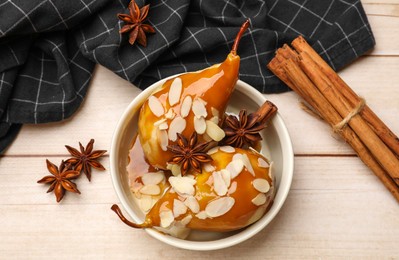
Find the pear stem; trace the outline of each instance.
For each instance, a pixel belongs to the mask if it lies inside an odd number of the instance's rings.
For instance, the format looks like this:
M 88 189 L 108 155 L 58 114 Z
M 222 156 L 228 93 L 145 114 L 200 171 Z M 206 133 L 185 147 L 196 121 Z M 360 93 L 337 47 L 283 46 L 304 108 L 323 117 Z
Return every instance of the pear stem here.
M 247 30 L 250 24 L 250 20 L 248 18 L 242 25 L 236 37 L 232 48 L 231 53 L 235 55 L 237 51 L 240 40 L 245 31 Z
M 146 228 L 150 226 L 147 223 L 139 224 L 134 223 L 126 219 L 122 213 L 118 205 L 114 204 L 113 206 L 112 204 L 111 210 L 113 210 L 124 223 L 129 226 L 135 228 Z

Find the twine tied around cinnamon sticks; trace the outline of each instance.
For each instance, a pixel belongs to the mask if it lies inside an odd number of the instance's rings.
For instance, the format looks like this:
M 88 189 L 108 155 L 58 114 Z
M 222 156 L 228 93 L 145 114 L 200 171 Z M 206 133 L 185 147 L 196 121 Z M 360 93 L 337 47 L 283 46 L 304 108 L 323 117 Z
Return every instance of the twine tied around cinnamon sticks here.
M 348 114 L 342 121 L 337 124 L 333 126 L 333 131 L 336 133 L 342 131 L 343 128 L 346 127 L 351 119 L 358 114 L 359 114 L 364 107 L 366 103 L 364 99 L 362 98 L 360 98 L 360 102 L 358 102 L 357 106 L 349 113 Z
M 365 103 L 364 99 L 360 98 L 317 53 L 306 41 L 300 36 L 291 43 L 293 49 L 286 45 L 276 51 L 276 56 L 268 63 L 268 68 L 287 85 L 304 99 L 307 104 L 325 121 L 331 125 L 334 131 L 340 135 L 354 150 L 362 161 L 370 168 L 397 200 L 399 203 L 399 139 L 385 124 Z

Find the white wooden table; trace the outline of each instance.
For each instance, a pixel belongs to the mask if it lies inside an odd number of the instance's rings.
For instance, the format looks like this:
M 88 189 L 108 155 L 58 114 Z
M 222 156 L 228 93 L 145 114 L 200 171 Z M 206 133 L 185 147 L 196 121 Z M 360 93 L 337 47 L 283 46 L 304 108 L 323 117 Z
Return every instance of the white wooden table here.
M 333 136 L 328 125 L 313 118 L 298 107 L 298 98 L 294 92 L 266 96 L 276 104 L 291 134 L 295 155 L 295 172 L 291 191 L 280 213 L 270 225 L 252 239 L 229 249 L 207 252 L 194 252 L 174 248 L 154 239 L 141 230 L 134 230 L 122 224 L 110 208 L 113 203 L 119 202 L 113 189 L 109 172 L 94 172 L 90 184 L 85 177 L 76 181 L 82 195 L 67 194 L 59 206 L 56 202 L 53 194 L 46 194 L 47 187 L 35 182 L 48 173 L 45 164 L 46 157 L 57 164 L 68 155 L 63 145 L 77 146 L 78 140 L 85 144 L 92 138 L 96 139 L 95 148 L 109 150 L 112 135 L 119 117 L 128 104 L 141 91 L 101 66 L 97 66 L 87 97 L 80 109 L 71 119 L 64 122 L 37 126 L 25 125 L 14 143 L 0 160 L 0 258 L 64 258 L 68 259 L 85 258 L 107 259 L 122 258 L 145 259 L 206 259 L 233 258 L 237 259 L 294 258 L 335 258 L 344 257 L 367 258 L 384 258 L 399 257 L 399 204 L 345 143 Z M 399 135 L 399 0 L 365 0 L 363 3 L 376 38 L 377 44 L 374 50 L 339 73 L 358 93 L 366 99 L 369 105 L 391 128 Z M 109 169 L 108 156 L 101 161 Z

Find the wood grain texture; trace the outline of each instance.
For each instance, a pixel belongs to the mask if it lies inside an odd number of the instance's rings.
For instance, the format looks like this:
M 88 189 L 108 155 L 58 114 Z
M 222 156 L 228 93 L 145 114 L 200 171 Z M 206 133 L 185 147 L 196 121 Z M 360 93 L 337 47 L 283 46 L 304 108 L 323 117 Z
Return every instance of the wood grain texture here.
M 0 259 L 56 258 L 65 259 L 266 259 L 335 259 L 339 258 L 368 259 L 390 259 L 399 257 L 397 242 L 399 235 L 399 208 L 397 202 L 344 142 L 335 138 L 327 125 L 309 115 L 298 107 L 298 96 L 292 92 L 265 96 L 277 105 L 291 135 L 296 156 L 294 177 L 290 193 L 281 211 L 271 224 L 250 240 L 228 249 L 208 252 L 195 252 L 174 248 L 154 239 L 141 230 L 133 230 L 122 224 L 109 207 L 119 201 L 113 189 L 109 171 L 94 171 L 91 183 L 84 176 L 76 181 L 82 195 L 68 193 L 59 206 L 55 201 L 54 193 L 46 194 L 47 186 L 35 183 L 38 179 L 48 174 L 45 163 L 46 158 L 57 164 L 68 156 L 64 145 L 77 146 L 78 142 L 86 143 L 92 138 L 96 138 L 95 149 L 109 149 L 114 128 L 127 105 L 141 91 L 103 67 L 97 66 L 87 97 L 77 113 L 71 118 L 63 122 L 35 126 L 26 124 L 15 142 L 0 160 Z M 377 44 L 375 49 L 346 68 L 339 73 L 357 93 L 366 99 L 369 105 L 386 123 L 394 132 L 399 133 L 399 44 L 399 0 L 363 0 L 363 4 L 375 35 Z M 109 159 L 107 155 L 101 161 L 109 169 Z

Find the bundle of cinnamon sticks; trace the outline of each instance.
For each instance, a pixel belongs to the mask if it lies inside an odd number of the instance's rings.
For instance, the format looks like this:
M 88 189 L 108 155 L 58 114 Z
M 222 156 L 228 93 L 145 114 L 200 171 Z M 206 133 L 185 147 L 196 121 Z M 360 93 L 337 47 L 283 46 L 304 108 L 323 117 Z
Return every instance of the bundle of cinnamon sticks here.
M 399 203 L 399 139 L 365 103 L 335 72 L 301 36 L 292 41 L 292 48 L 286 45 L 276 51 L 276 55 L 268 65 L 269 69 L 293 90 L 300 95 L 317 114 L 333 127 L 334 131 L 340 135 L 354 150 L 363 162 L 370 168 L 397 200 Z

